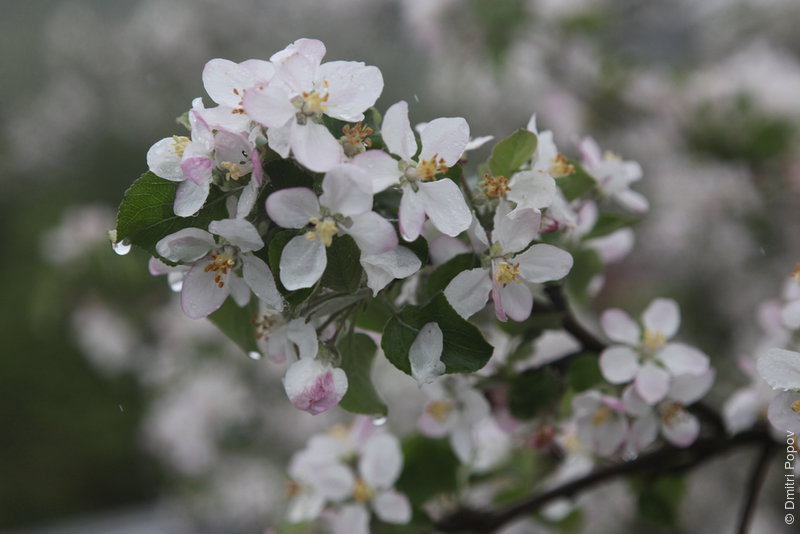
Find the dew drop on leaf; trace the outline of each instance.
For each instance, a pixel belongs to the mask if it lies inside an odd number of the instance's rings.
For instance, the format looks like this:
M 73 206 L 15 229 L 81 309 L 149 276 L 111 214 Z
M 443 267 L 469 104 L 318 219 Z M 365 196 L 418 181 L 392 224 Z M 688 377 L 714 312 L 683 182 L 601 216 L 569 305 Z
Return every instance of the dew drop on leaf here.
M 112 247 L 115 253 L 119 255 L 125 255 L 129 253 L 131 249 L 131 243 L 126 239 L 115 243 L 112 243 Z

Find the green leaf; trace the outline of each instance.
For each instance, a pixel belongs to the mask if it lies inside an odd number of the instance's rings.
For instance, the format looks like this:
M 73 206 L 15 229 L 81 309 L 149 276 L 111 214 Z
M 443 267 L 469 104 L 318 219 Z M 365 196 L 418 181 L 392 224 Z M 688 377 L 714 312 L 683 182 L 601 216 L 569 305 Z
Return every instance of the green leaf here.
M 477 259 L 473 253 L 466 253 L 458 255 L 436 268 L 421 286 L 419 296 L 419 301 L 424 302 L 430 299 L 440 292 L 444 290 L 454 277 L 463 271 L 477 267 Z
M 339 341 L 337 348 L 341 357 L 341 367 L 348 377 L 348 390 L 340 403 L 341 407 L 353 413 L 386 416 L 388 408 L 375 389 L 370 375 L 377 349 L 375 342 L 366 334 L 356 333 L 350 333 Z
M 213 187 L 204 207 L 193 217 L 180 217 L 174 214 L 174 204 L 178 183 L 163 179 L 150 172 L 146 172 L 131 185 L 124 195 L 118 211 L 116 229 L 117 241 L 127 240 L 132 244 L 143 249 L 153 256 L 158 256 L 155 250 L 156 243 L 166 236 L 188 227 L 196 227 L 207 231 L 210 221 L 227 218 L 228 214 L 224 204 L 225 195 Z
M 314 176 L 300 167 L 291 160 L 281 159 L 275 159 L 265 164 L 264 169 L 265 173 L 269 178 L 269 180 L 275 190 L 294 187 L 303 187 L 312 188 L 314 184 Z
M 389 361 L 398 368 L 410 375 L 409 349 L 422 327 L 429 322 L 436 322 L 443 333 L 443 348 L 441 360 L 445 365 L 446 373 L 471 373 L 480 369 L 487 363 L 493 352 L 492 346 L 485 341 L 479 329 L 459 316 L 450 305 L 443 294 L 439 294 L 428 303 L 422 306 L 407 306 L 387 323 L 382 340 L 381 345 Z
M 620 229 L 630 226 L 638 222 L 638 219 L 634 217 L 617 214 L 604 213 L 599 216 L 592 230 L 584 236 L 584 239 L 590 239 L 605 236 Z
M 591 388 L 597 384 L 603 382 L 603 377 L 599 367 L 599 361 L 597 355 L 588 353 L 576 356 L 571 363 L 567 375 L 567 384 L 576 392 L 581 392 Z
M 339 291 L 354 292 L 360 288 L 363 271 L 360 261 L 360 250 L 351 236 L 346 235 L 335 237 L 327 251 L 328 262 L 322 277 L 322 286 Z
M 255 334 L 255 327 L 253 321 L 258 315 L 258 304 L 256 299 L 251 299 L 248 305 L 244 307 L 239 307 L 232 298 L 228 298 L 225 302 L 219 309 L 208 316 L 208 319 L 214 324 L 228 337 L 233 341 L 246 353 L 254 351 L 258 351 Z
M 510 412 L 515 417 L 522 420 L 534 418 L 555 403 L 561 390 L 561 382 L 559 374 L 549 367 L 545 367 L 537 370 L 525 372 L 515 377 L 511 380 L 508 398 Z
M 537 137 L 534 133 L 524 129 L 519 129 L 511 135 L 494 146 L 488 162 L 491 173 L 496 176 L 504 176 L 510 179 L 513 174 L 524 164 L 529 161 L 536 150 L 537 146 Z
M 460 464 L 458 459 L 452 451 L 447 440 L 437 440 L 418 435 L 414 435 L 404 440 L 402 445 L 404 460 L 403 470 L 396 484 L 396 488 L 407 495 L 410 501 L 416 505 L 420 505 L 438 494 L 455 492 L 457 485 L 457 472 Z
M 657 525 L 672 528 L 677 527 L 678 519 L 678 511 L 686 489 L 686 481 L 684 477 L 673 475 L 661 476 L 656 481 L 648 480 L 643 480 L 634 485 L 637 490 L 638 496 L 637 509 L 640 516 L 646 520 Z
M 357 312 L 354 319 L 356 326 L 363 329 L 381 333 L 385 330 L 385 326 L 392 316 L 389 308 L 381 299 L 369 299 L 365 308 Z
M 597 184 L 596 180 L 589 175 L 576 161 L 568 162 L 573 165 L 576 173 L 556 179 L 556 183 L 568 201 L 571 201 L 582 196 L 586 195 L 595 188 Z

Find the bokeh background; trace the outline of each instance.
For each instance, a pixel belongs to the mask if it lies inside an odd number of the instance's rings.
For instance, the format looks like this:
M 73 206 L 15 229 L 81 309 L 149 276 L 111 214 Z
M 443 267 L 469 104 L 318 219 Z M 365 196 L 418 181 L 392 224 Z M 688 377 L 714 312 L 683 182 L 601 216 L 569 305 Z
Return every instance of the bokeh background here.
M 411 105 L 413 122 L 448 116 L 466 116 L 474 135 L 507 135 L 537 113 L 540 129 L 552 129 L 562 150 L 574 158 L 576 136 L 591 134 L 606 148 L 642 163 L 646 174 L 639 188 L 651 199 L 652 211 L 638 226 L 634 253 L 611 269 L 592 309 L 623 305 L 635 314 L 655 296 L 670 296 L 682 302 L 685 337 L 712 355 L 720 375 L 710 403 L 718 405 L 745 380 L 735 371 L 734 357 L 752 352 L 761 334 L 755 317 L 759 302 L 774 297 L 800 257 L 800 33 L 800 3 L 792 0 L 343 0 L 4 0 L 0 29 L 0 259 L 0 532 L 21 534 L 115 532 L 258 532 L 281 514 L 285 459 L 313 432 L 341 415 L 308 418 L 290 408 L 279 386 L 280 369 L 245 358 L 206 323 L 184 319 L 164 281 L 148 276 L 144 254 L 114 255 L 106 237 L 125 187 L 146 170 L 145 153 L 153 141 L 181 131 L 174 121 L 203 90 L 200 75 L 208 58 L 266 58 L 298 37 L 316 37 L 328 44 L 328 58 L 360 60 L 381 67 L 386 84 L 379 109 L 405 98 Z M 693 481 L 683 520 L 696 528 L 730 530 L 750 457 L 746 454 L 705 468 Z M 624 486 L 592 504 L 593 532 L 618 532 L 638 528 Z M 777 468 L 767 483 L 753 532 L 778 532 L 783 528 Z M 409 384 L 388 369 L 378 370 L 387 398 L 403 398 Z M 408 401 L 389 421 L 399 432 L 411 428 L 416 404 Z

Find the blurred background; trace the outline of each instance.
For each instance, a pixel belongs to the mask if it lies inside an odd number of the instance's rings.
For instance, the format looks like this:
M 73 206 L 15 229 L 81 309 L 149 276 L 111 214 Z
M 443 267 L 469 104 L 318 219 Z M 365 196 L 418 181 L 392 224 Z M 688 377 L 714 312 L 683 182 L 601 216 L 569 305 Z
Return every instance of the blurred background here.
M 537 113 L 540 129 L 553 129 L 561 151 L 576 158 L 576 136 L 593 135 L 603 147 L 642 163 L 645 177 L 638 187 L 652 201 L 651 213 L 636 227 L 637 243 L 628 259 L 611 267 L 593 309 L 621 305 L 636 315 L 655 296 L 670 296 L 683 304 L 683 337 L 712 355 L 720 377 L 710 403 L 717 404 L 745 381 L 734 368 L 734 357 L 752 352 L 761 334 L 755 316 L 759 302 L 779 295 L 781 285 L 800 258 L 800 33 L 800 3 L 792 0 L 331 0 L 4 0 L 0 29 L 2 80 L 0 104 L 0 288 L 0 430 L 0 532 L 22 534 L 97 532 L 212 533 L 258 532 L 282 514 L 285 460 L 311 434 L 342 414 L 307 418 L 291 409 L 280 386 L 281 369 L 243 356 L 205 322 L 185 320 L 164 281 L 148 276 L 144 254 L 114 255 L 107 237 L 123 192 L 146 168 L 145 155 L 152 142 L 181 131 L 175 120 L 203 90 L 200 73 L 208 58 L 266 58 L 301 36 L 324 40 L 328 59 L 358 60 L 381 67 L 386 83 L 379 109 L 404 98 L 416 123 L 440 116 L 465 116 L 474 135 L 505 136 Z M 746 453 L 728 463 L 710 465 L 693 482 L 683 520 L 688 525 L 730 529 L 745 470 L 730 467 L 751 459 Z M 599 518 L 591 532 L 621 532 L 635 527 L 632 508 L 619 490 L 617 498 L 591 510 Z M 782 524 L 778 472 L 765 490 L 752 532 L 779 532 Z M 385 396 L 399 398 L 410 384 L 381 368 Z M 399 434 L 413 426 L 414 406 L 405 405 L 389 422 Z

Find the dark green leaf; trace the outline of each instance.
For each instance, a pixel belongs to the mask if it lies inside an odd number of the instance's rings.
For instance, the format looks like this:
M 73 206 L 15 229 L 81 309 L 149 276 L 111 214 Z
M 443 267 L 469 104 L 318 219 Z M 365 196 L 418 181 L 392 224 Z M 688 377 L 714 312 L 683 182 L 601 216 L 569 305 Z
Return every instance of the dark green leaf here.
M 322 277 L 322 286 L 339 291 L 354 292 L 360 288 L 363 271 L 360 261 L 360 250 L 351 236 L 345 235 L 334 238 L 331 245 L 327 251 L 328 262 Z
M 458 255 L 436 268 L 420 288 L 419 300 L 423 303 L 445 289 L 452 279 L 462 271 L 477 267 L 477 259 L 473 253 L 466 253 Z
M 502 176 L 509 178 L 524 164 L 529 161 L 536 150 L 537 146 L 537 137 L 534 133 L 524 129 L 519 129 L 511 135 L 494 146 L 488 162 L 492 174 L 496 176 Z
M 385 303 L 379 299 L 370 299 L 365 308 L 359 311 L 356 315 L 354 321 L 359 328 L 381 333 L 384 331 L 385 326 L 391 317 L 391 311 Z
M 225 302 L 219 309 L 208 316 L 208 319 L 214 324 L 228 337 L 233 341 L 246 353 L 259 350 L 256 343 L 254 320 L 257 318 L 258 310 L 258 304 L 256 299 L 251 299 L 249 304 L 244 307 L 239 307 L 232 298 L 228 298 Z
M 178 183 L 163 179 L 150 172 L 146 172 L 132 184 L 125 194 L 119 208 L 117 217 L 116 234 L 118 241 L 127 240 L 156 257 L 155 244 L 166 236 L 188 227 L 194 227 L 206 230 L 211 221 L 228 217 L 224 201 L 225 196 L 215 188 L 212 189 L 205 206 L 193 217 L 180 217 L 174 214 L 174 204 Z
M 367 335 L 359 333 L 350 333 L 339 341 L 337 348 L 341 357 L 341 367 L 348 377 L 348 389 L 340 404 L 341 407 L 353 413 L 385 416 L 388 408 L 375 389 L 370 376 L 377 347 L 373 340 Z
M 637 504 L 639 515 L 646 520 L 654 524 L 670 528 L 677 527 L 678 519 L 678 512 L 686 487 L 685 477 L 668 475 L 655 480 L 640 481 L 636 485 L 639 497 Z
M 402 447 L 404 459 L 403 470 L 396 484 L 396 488 L 407 495 L 412 503 L 419 505 L 439 494 L 455 492 L 457 485 L 457 471 L 460 463 L 446 440 L 437 440 L 417 435 L 413 435 L 404 440 Z
M 484 339 L 479 329 L 459 316 L 450 305 L 443 294 L 440 294 L 423 306 L 407 306 L 387 323 L 382 340 L 381 345 L 387 357 L 396 367 L 410 375 L 409 349 L 422 327 L 429 322 L 437 323 L 443 334 L 443 348 L 441 360 L 445 365 L 446 373 L 470 373 L 481 369 L 491 357 L 493 349 Z
M 597 355 L 587 353 L 575 357 L 570 364 L 567 376 L 567 381 L 570 387 L 576 392 L 581 392 L 591 388 L 604 380 L 599 367 L 599 363 Z
M 584 236 L 584 239 L 590 239 L 605 236 L 620 229 L 631 226 L 639 220 L 633 217 L 617 214 L 611 214 L 605 213 L 600 215 L 591 232 Z
M 550 368 L 546 367 L 537 370 L 524 372 L 512 379 L 508 395 L 509 408 L 513 416 L 522 420 L 534 418 L 546 409 L 554 404 L 561 390 L 561 384 L 560 375 Z
M 301 168 L 291 160 L 281 159 L 276 159 L 265 163 L 264 170 L 269 180 L 275 190 L 294 187 L 303 187 L 312 188 L 314 184 L 314 176 L 307 171 Z
M 596 187 L 597 183 L 576 161 L 569 161 L 575 167 L 575 173 L 556 179 L 556 183 L 568 201 L 571 201 L 587 194 Z

